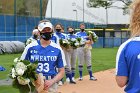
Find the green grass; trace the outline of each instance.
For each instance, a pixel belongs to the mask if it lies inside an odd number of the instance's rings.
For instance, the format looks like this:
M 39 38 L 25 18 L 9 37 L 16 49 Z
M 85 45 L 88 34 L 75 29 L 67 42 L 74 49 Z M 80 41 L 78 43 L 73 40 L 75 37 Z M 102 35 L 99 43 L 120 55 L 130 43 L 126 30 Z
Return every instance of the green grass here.
M 0 65 L 6 68 L 6 71 L 1 71 L 0 74 L 0 79 L 4 79 L 7 78 L 9 72 L 11 68 L 10 67 L 13 63 L 13 61 L 15 58 L 20 56 L 22 54 L 7 54 L 3 55 L 0 55 Z
M 115 67 L 115 59 L 118 48 L 93 48 L 92 51 L 92 62 L 93 72 L 96 72 L 105 70 L 110 69 Z M 0 65 L 6 68 L 6 71 L 0 72 L 0 79 L 4 79 L 7 78 L 10 68 L 10 64 L 11 66 L 13 62 L 13 59 L 20 56 L 22 54 L 7 54 L 3 55 L 0 55 Z M 0 91 L 1 89 L 0 93 L 8 93 L 10 91 L 12 93 L 18 93 L 18 90 L 15 89 L 10 86 L 0 86 Z M 83 75 L 87 75 L 88 73 L 86 67 L 86 65 L 84 65 L 84 68 Z M 79 75 L 78 70 L 77 68 L 76 70 L 76 77 L 78 78 Z
M 93 48 L 92 51 L 92 68 L 94 73 L 100 71 L 107 70 L 108 69 L 115 68 L 115 63 L 116 55 L 118 48 Z M 84 67 L 83 75 L 87 75 L 88 73 L 86 66 L 85 64 Z M 77 66 L 76 73 L 76 77 L 80 76 L 79 75 L 78 71 L 78 67 Z

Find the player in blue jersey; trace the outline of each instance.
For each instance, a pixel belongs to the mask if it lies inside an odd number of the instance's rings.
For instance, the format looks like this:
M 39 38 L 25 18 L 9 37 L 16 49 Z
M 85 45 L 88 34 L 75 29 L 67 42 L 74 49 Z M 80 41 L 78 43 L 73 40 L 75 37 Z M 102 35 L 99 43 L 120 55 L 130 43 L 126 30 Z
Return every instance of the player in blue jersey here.
M 64 67 L 65 65 L 63 64 L 65 60 L 62 56 L 64 55 L 62 50 L 60 46 L 54 43 L 50 40 L 52 36 L 52 24 L 50 22 L 42 21 L 41 21 L 38 26 L 38 29 L 40 33 L 40 40 L 38 40 L 28 45 L 25 49 L 21 57 L 21 60 L 30 60 L 28 61 L 33 62 L 38 61 L 38 65 L 37 70 L 36 68 L 37 73 L 42 73 L 46 78 L 44 87 L 46 87 L 43 89 L 48 90 L 49 88 L 49 92 L 47 93 L 56 93 L 57 91 L 57 82 L 62 78 L 63 78 L 65 72 Z M 56 71 L 56 69 L 57 67 L 59 72 Z
M 116 57 L 116 81 L 119 87 L 123 87 L 125 86 L 124 92 L 125 91 L 127 93 L 140 93 L 140 0 L 135 0 L 133 4 L 132 5 L 132 14 L 130 26 L 131 32 L 131 38 L 129 39 L 120 46 Z
M 68 40 L 72 42 L 71 43 L 70 47 L 67 51 L 67 57 L 69 57 L 65 60 L 69 62 L 66 63 L 69 64 L 69 65 L 71 69 L 72 76 L 72 80 L 75 81 L 75 77 L 74 79 L 76 70 L 76 65 L 77 51 L 77 46 L 80 44 L 77 42 L 77 37 L 74 33 L 74 31 L 73 27 L 69 26 L 67 29 L 68 32 L 67 37 Z M 66 81 L 69 82 L 70 82 L 69 78 L 66 78 Z M 78 45 L 76 44 L 78 43 Z
M 75 80 L 74 82 L 72 79 L 71 67 L 68 60 L 69 56 L 67 54 L 67 49 L 62 46 L 61 46 L 64 52 L 67 65 L 65 66 L 65 70 L 66 78 L 69 78 L 70 82 L 70 83 L 75 84 Z M 67 39 L 67 35 L 61 32 L 63 31 L 60 29 L 62 29 L 62 25 L 59 23 L 55 25 L 55 31 L 54 35 L 55 35 L 60 39 Z M 59 85 L 62 85 L 62 82 L 59 82 Z M 59 44 L 60 45 L 58 41 L 57 44 Z
M 35 28 L 32 32 L 32 36 L 28 39 L 26 40 L 25 44 L 26 46 L 31 43 L 37 40 L 38 38 L 39 40 L 39 32 L 37 27 L 35 27 Z
M 80 81 L 83 80 L 82 75 L 83 71 L 83 67 L 84 63 L 86 63 L 87 69 L 89 73 L 90 79 L 91 80 L 97 81 L 95 80 L 97 80 L 92 74 L 92 69 L 91 54 L 91 50 L 90 49 L 86 49 L 84 46 L 86 45 L 84 44 L 92 44 L 92 42 L 88 35 L 87 34 L 85 30 L 85 24 L 83 23 L 80 24 L 80 29 L 81 31 L 76 33 L 76 34 L 78 38 L 82 38 L 81 39 L 80 47 L 76 50 L 78 51 L 78 56 L 77 54 L 78 58 L 79 72 L 80 76 L 79 79 Z

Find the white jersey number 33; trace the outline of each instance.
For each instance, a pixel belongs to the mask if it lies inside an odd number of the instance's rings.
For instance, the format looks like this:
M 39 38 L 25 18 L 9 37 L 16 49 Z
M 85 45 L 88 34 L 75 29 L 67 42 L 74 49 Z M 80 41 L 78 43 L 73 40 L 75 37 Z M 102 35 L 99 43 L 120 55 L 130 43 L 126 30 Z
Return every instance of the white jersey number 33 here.
M 47 72 L 51 69 L 49 69 L 49 64 L 47 63 L 42 64 L 44 63 L 38 63 L 38 66 L 37 71 L 42 72 L 43 71 Z

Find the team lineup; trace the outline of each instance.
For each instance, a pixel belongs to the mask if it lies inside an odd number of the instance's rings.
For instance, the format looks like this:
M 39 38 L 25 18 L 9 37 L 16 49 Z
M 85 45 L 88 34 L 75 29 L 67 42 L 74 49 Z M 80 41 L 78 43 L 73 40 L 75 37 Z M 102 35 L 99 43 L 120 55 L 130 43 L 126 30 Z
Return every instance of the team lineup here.
M 32 37 L 27 40 L 26 45 L 26 47 L 21 57 L 22 60 L 28 60 L 33 63 L 33 62 L 38 61 L 38 65 L 36 71 L 38 72 L 36 73 L 41 73 L 46 77 L 46 82 L 49 82 L 48 84 L 46 83 L 45 83 L 44 87 L 45 86 L 44 90 L 49 88 L 49 92 L 52 93 L 56 93 L 57 89 L 57 85 L 63 85 L 64 81 L 63 78 L 65 73 L 66 78 L 66 82 L 70 83 L 71 84 L 76 84 L 75 78 L 76 68 L 76 60 L 78 59 L 79 79 L 81 82 L 83 79 L 83 68 L 84 64 L 86 64 L 89 75 L 89 80 L 94 80 L 94 81 L 98 80 L 93 76 L 92 68 L 91 55 L 91 48 L 85 47 L 85 45 L 91 47 L 94 42 L 93 41 L 91 36 L 87 35 L 86 31 L 85 30 L 85 25 L 82 23 L 80 26 L 81 31 L 75 33 L 74 28 L 69 26 L 67 29 L 66 33 L 62 32 L 64 31 L 63 26 L 59 23 L 54 26 L 51 24 L 49 20 L 42 20 L 41 22 L 40 20 L 38 27 L 37 27 L 33 30 Z M 62 44 L 60 43 L 60 40 L 62 40 L 62 43 L 65 41 L 71 41 L 71 43 L 68 43 L 70 47 L 66 47 L 66 44 Z M 92 35 L 97 38 L 97 36 L 93 31 Z M 51 77 L 49 76 L 54 77 L 49 80 L 47 80 L 48 77 Z M 35 93 L 37 93 L 37 90 L 35 90 Z M 79 38 L 79 43 L 78 41 Z M 52 80 L 53 82 L 50 81 Z

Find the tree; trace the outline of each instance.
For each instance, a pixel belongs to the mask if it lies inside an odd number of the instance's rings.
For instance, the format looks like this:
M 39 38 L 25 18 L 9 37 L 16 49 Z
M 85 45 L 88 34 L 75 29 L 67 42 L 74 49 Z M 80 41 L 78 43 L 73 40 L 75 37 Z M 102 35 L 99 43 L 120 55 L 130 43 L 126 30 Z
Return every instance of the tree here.
M 16 0 L 17 4 L 17 13 L 18 15 L 33 16 L 40 16 L 40 8 L 42 8 L 42 15 L 45 16 L 46 9 L 48 2 L 48 0 L 42 0 L 42 4 L 40 4 L 40 0 Z M 43 6 L 40 6 L 41 5 Z
M 87 4 L 89 7 L 96 7 L 94 8 L 104 7 L 105 9 L 109 8 L 114 7 L 121 9 L 125 10 L 124 11 L 124 14 L 128 14 L 129 13 L 128 10 L 129 6 L 132 2 L 132 0 L 89 0 Z M 124 5 L 122 7 L 114 6 L 112 5 L 116 2 L 122 2 Z

